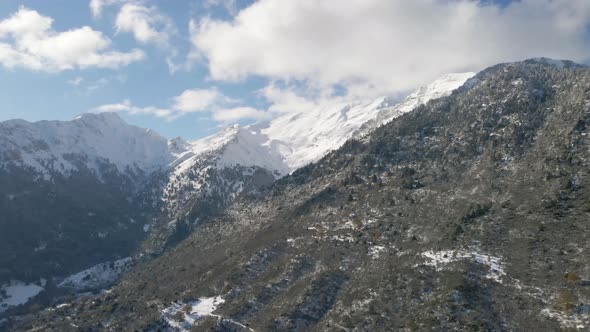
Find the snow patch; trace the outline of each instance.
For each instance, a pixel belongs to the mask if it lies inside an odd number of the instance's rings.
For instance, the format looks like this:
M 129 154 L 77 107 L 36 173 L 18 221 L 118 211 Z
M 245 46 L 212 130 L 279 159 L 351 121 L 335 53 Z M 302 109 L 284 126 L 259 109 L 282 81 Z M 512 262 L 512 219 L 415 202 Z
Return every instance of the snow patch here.
M 0 297 L 0 313 L 6 310 L 10 307 L 21 305 L 26 303 L 32 298 L 39 294 L 44 288 L 45 282 L 46 281 L 42 280 L 40 285 L 30 283 L 26 283 L 19 281 L 12 281 L 8 284 L 1 287 L 2 291 L 7 294 L 5 298 Z
M 485 277 L 502 284 L 501 278 L 505 276 L 504 265 L 501 258 L 481 253 L 474 250 L 469 251 L 461 250 L 445 250 L 436 252 L 432 251 L 428 251 L 421 253 L 421 256 L 428 260 L 423 264 L 430 266 L 433 266 L 436 271 L 440 271 L 448 264 L 462 260 L 472 260 L 480 264 L 488 266 L 489 270 Z
M 354 237 L 352 235 L 348 234 L 344 235 L 334 235 L 330 238 L 334 241 L 342 242 L 353 243 L 356 241 Z
M 546 308 L 541 311 L 542 315 L 547 317 L 558 321 L 563 328 L 570 329 L 585 330 L 590 327 L 590 315 L 586 314 L 570 314 L 570 315 Z
M 368 253 L 373 259 L 375 259 L 379 258 L 381 253 L 385 251 L 385 247 L 381 246 L 373 246 L 369 248 Z
M 177 331 L 189 331 L 195 324 L 198 320 L 205 316 L 221 317 L 213 314 L 219 305 L 225 302 L 221 296 L 217 296 L 215 297 L 203 298 L 187 303 L 177 302 L 162 310 L 162 319 L 171 327 Z
M 90 290 L 105 287 L 114 282 L 118 279 L 120 275 L 131 267 L 132 261 L 131 257 L 126 258 L 111 262 L 107 262 L 99 264 L 65 278 L 58 286 L 64 288 L 74 289 L 74 290 L 79 291 Z

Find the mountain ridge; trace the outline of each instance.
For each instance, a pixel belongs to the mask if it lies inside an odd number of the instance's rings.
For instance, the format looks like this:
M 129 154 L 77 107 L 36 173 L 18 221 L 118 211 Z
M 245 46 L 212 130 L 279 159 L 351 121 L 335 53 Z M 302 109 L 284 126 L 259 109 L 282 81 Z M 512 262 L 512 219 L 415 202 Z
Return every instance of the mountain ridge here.
M 68 330 L 72 323 L 87 329 L 155 330 L 169 328 L 172 315 L 188 329 L 223 331 L 261 330 L 300 331 L 379 330 L 584 330 L 590 327 L 590 275 L 586 258 L 588 225 L 590 167 L 590 69 L 548 65 L 534 61 L 498 65 L 482 71 L 470 84 L 447 97 L 430 102 L 377 129 L 367 139 L 351 140 L 325 157 L 286 176 L 261 192 L 246 194 L 167 253 L 135 269 L 106 294 L 81 299 L 70 306 L 46 311 L 30 319 L 31 329 Z M 191 312 L 179 312 L 183 305 L 205 303 L 215 300 L 214 312 L 194 319 Z
M 40 278 L 50 278 L 48 289 L 56 288 L 58 297 L 63 291 L 64 280 L 78 280 L 74 276 L 135 257 L 139 262 L 158 256 L 180 243 L 196 229 L 222 211 L 239 196 L 255 192 L 338 148 L 351 137 L 361 137 L 361 129 L 365 132 L 412 109 L 407 102 L 397 106 L 387 99 L 380 98 L 370 102 L 343 103 L 296 114 L 289 114 L 267 123 L 257 123 L 246 127 L 234 126 L 201 140 L 189 142 L 179 137 L 167 140 L 152 131 L 126 124 L 116 113 L 84 114 L 69 122 L 49 121 L 30 123 L 23 121 L 9 122 L 3 127 L 28 128 L 34 138 L 35 127 L 41 127 L 39 140 L 28 137 L 27 144 L 40 143 L 41 148 L 25 151 L 38 157 L 28 157 L 39 164 L 23 168 L 17 163 L 8 164 L 0 175 L 0 183 L 7 183 L 0 192 L 0 205 L 4 204 L 8 212 L 5 218 L 20 219 L 20 225 L 4 231 L 4 237 L 13 238 L 12 231 L 34 226 L 40 229 L 26 244 L 8 246 L 11 241 L 5 241 L 7 251 L 24 250 L 11 258 L 10 266 L 21 266 L 23 262 L 14 261 L 19 255 L 31 262 L 42 261 L 37 267 L 18 267 L 23 273 L 12 273 L 10 269 L 0 270 L 0 281 L 20 280 L 37 283 Z M 459 75 L 446 86 L 418 91 L 406 100 L 415 105 L 448 94 L 473 74 Z M 69 147 L 70 142 L 90 142 L 89 138 L 79 140 L 83 128 L 95 139 L 124 137 L 116 145 L 106 144 L 105 149 Z M 54 252 L 63 250 L 60 239 L 65 239 L 76 246 L 85 246 L 94 253 L 85 257 L 76 257 L 76 251 L 70 251 L 55 262 Z M 40 198 L 18 191 L 25 183 L 24 188 L 43 186 L 42 195 L 57 196 L 49 202 L 38 204 Z M 36 203 L 42 213 L 34 216 L 20 215 L 19 208 Z M 114 163 L 109 157 L 113 152 L 107 148 L 111 146 L 131 150 Z M 49 143 L 65 143 L 61 150 L 45 147 Z M 112 272 L 105 281 L 114 281 L 121 271 Z M 61 221 L 64 207 L 74 211 Z M 72 163 L 69 168 L 56 169 L 55 164 Z M 68 129 L 65 134 L 50 136 L 62 128 Z M 95 192 L 90 196 L 84 186 L 92 186 Z M 281 132 L 280 127 L 286 123 L 291 131 Z M 149 142 L 156 141 L 157 149 L 151 151 Z M 56 221 L 43 222 L 49 216 Z M 367 122 L 378 117 L 375 123 Z M 32 248 L 44 248 L 38 252 Z M 72 289 L 84 287 L 72 285 Z M 84 201 L 91 196 L 92 202 Z M 295 142 L 296 135 L 302 138 Z
M 99 172 L 98 167 L 94 161 L 98 159 L 113 163 L 120 172 L 125 172 L 127 167 L 134 168 L 150 173 L 168 164 L 172 158 L 167 151 L 167 140 L 151 130 L 130 125 L 125 122 L 115 113 L 87 113 L 76 117 L 70 121 L 47 121 L 29 122 L 22 120 L 11 120 L 0 123 L 0 139 L 2 143 L 0 150 L 4 161 L 9 160 L 23 166 L 28 166 L 43 174 L 46 179 L 51 177 L 50 172 L 58 172 L 62 174 L 67 174 L 79 169 L 72 157 L 81 156 L 80 162 L 89 169 Z M 12 158 L 6 157 L 12 154 Z

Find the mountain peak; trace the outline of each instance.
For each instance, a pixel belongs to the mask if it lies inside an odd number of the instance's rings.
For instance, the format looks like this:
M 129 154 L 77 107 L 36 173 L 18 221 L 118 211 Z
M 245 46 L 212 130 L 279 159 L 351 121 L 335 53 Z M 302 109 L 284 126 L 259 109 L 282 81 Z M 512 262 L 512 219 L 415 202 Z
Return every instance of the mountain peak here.
M 318 161 L 330 151 L 339 148 L 350 138 L 359 137 L 398 116 L 432 99 L 438 98 L 449 94 L 474 75 L 474 73 L 456 73 L 442 76 L 432 83 L 418 89 L 400 104 L 396 104 L 390 97 L 381 97 L 371 101 L 338 102 L 283 115 L 269 121 L 260 122 L 243 128 L 236 124 L 206 138 L 190 143 L 190 153 L 184 153 L 174 165 L 178 165 L 177 172 L 188 169 L 189 165 L 209 153 L 218 153 L 218 166 L 223 167 L 232 165 L 259 166 L 285 175 L 310 163 Z
M 176 154 L 182 153 L 187 151 L 190 147 L 190 143 L 188 142 L 183 138 L 179 136 L 168 141 L 168 147 L 171 153 Z
M 72 120 L 76 121 L 93 122 L 99 121 L 104 123 L 113 124 L 126 124 L 126 122 L 120 117 L 118 113 L 114 112 L 101 112 L 99 113 L 89 112 L 87 113 L 83 113 L 77 116 Z
M 413 110 L 418 106 L 425 104 L 431 100 L 446 96 L 462 86 L 468 81 L 474 77 L 476 73 L 470 72 L 458 73 L 445 74 L 429 84 L 418 88 L 408 96 L 400 103 L 396 104 L 387 99 L 383 99 L 383 102 L 376 107 L 377 114 L 370 120 L 362 124 L 354 133 L 353 137 L 363 137 L 373 130 L 382 125 L 387 123 L 395 118 Z
M 0 128 L 0 153 L 14 154 L 16 151 L 20 157 L 12 162 L 31 167 L 48 179 L 54 172 L 68 174 L 79 169 L 80 163 L 71 161 L 72 156 L 81 156 L 80 161 L 90 169 L 99 170 L 98 161 L 106 161 L 115 165 L 119 171 L 123 171 L 128 167 L 136 167 L 144 171 L 149 172 L 166 165 L 173 157 L 168 148 L 166 139 L 162 137 L 153 131 L 127 124 L 117 113 L 108 112 L 104 113 L 84 113 L 69 121 L 41 121 L 37 122 L 15 121 L 5 122 Z

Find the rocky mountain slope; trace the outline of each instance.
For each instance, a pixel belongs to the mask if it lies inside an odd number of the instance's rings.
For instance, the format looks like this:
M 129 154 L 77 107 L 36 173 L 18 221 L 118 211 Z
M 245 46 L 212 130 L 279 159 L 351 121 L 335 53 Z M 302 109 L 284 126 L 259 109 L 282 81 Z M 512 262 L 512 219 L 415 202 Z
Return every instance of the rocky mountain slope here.
M 380 126 L 426 102 L 449 94 L 474 75 L 474 73 L 464 73 L 446 75 L 426 86 L 419 88 L 399 104 L 385 97 L 369 102 L 342 102 L 280 116 L 273 120 L 242 127 L 235 125 L 209 137 L 189 143 L 179 138 L 171 141 L 171 151 L 175 151 L 176 160 L 170 166 L 170 176 L 163 192 L 163 213 L 157 220 L 149 240 L 144 245 L 146 253 L 158 253 L 182 239 L 204 220 L 221 211 L 243 192 L 250 192 L 267 185 L 275 180 L 319 159 L 342 145 L 349 139 L 355 137 L 360 138 Z
M 11 324 L 16 330 L 129 330 L 294 331 L 461 330 L 465 331 L 558 330 L 586 330 L 590 328 L 590 266 L 587 259 L 590 206 L 588 186 L 590 159 L 590 69 L 569 63 L 531 60 L 523 62 L 498 65 L 483 71 L 450 96 L 433 101 L 381 127 L 362 140 L 352 140 L 314 164 L 302 168 L 276 182 L 270 188 L 241 197 L 220 216 L 215 217 L 159 258 L 141 264 L 108 292 L 49 310 Z
M 195 227 L 217 215 L 241 194 L 254 192 L 302 166 L 317 160 L 352 137 L 357 137 L 431 99 L 448 94 L 474 74 L 468 73 L 446 76 L 418 90 L 397 106 L 384 97 L 372 102 L 343 103 L 283 116 L 269 122 L 244 127 L 234 126 L 204 139 L 192 143 L 179 138 L 168 141 L 152 131 L 128 125 L 115 113 L 85 114 L 70 121 L 44 121 L 32 123 L 21 120 L 0 122 L 0 203 L 3 213 L 0 217 L 0 249 L 4 253 L 0 259 L 0 314 L 41 292 L 38 303 L 51 303 L 52 298 L 68 290 L 78 291 L 97 290 L 115 280 L 124 271 L 132 267 L 138 258 L 155 257 L 187 237 Z M 17 302 L 13 289 L 29 295 Z

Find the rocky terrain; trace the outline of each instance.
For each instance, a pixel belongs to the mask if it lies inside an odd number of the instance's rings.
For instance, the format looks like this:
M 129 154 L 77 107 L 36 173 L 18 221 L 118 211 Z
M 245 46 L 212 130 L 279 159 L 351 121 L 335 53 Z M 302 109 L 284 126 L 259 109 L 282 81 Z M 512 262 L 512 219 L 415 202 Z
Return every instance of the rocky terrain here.
M 170 142 L 170 150 L 177 158 L 169 167 L 170 171 L 161 195 L 161 214 L 155 218 L 154 229 L 143 245 L 143 254 L 158 254 L 182 240 L 203 221 L 221 212 L 242 193 L 253 192 L 298 169 L 318 160 L 330 152 L 340 147 L 350 138 L 362 138 L 380 126 L 404 114 L 429 101 L 449 94 L 474 75 L 474 73 L 446 74 L 428 85 L 419 88 L 398 104 L 385 97 L 370 101 L 339 102 L 280 116 L 270 121 L 260 122 L 244 127 L 235 125 L 203 139 L 189 143 L 179 138 Z
M 590 133 L 590 69 L 570 63 L 539 59 L 493 66 L 481 72 L 449 96 L 435 100 L 395 119 L 360 139 L 352 139 L 317 162 L 304 167 L 266 187 L 242 194 L 221 213 L 200 220 L 199 225 L 160 257 L 140 263 L 114 287 L 96 296 L 88 296 L 6 322 L 12 330 L 77 331 L 160 331 L 387 331 L 521 331 L 590 330 L 589 201 Z
M 217 216 L 241 194 L 253 193 L 301 167 L 318 160 L 353 137 L 362 137 L 377 127 L 432 99 L 447 95 L 475 74 L 468 73 L 447 75 L 416 91 L 398 105 L 386 97 L 371 101 L 339 102 L 309 110 L 286 114 L 268 122 L 257 123 L 246 127 L 233 126 L 209 137 L 192 142 L 177 138 L 169 141 L 150 130 L 128 125 L 116 113 L 84 114 L 70 121 L 43 121 L 32 123 L 21 120 L 0 122 L 0 203 L 3 213 L 0 217 L 0 245 L 3 255 L 0 259 L 0 319 L 33 311 L 65 300 L 82 292 L 97 292 L 115 282 L 122 273 L 173 248 L 203 223 Z

